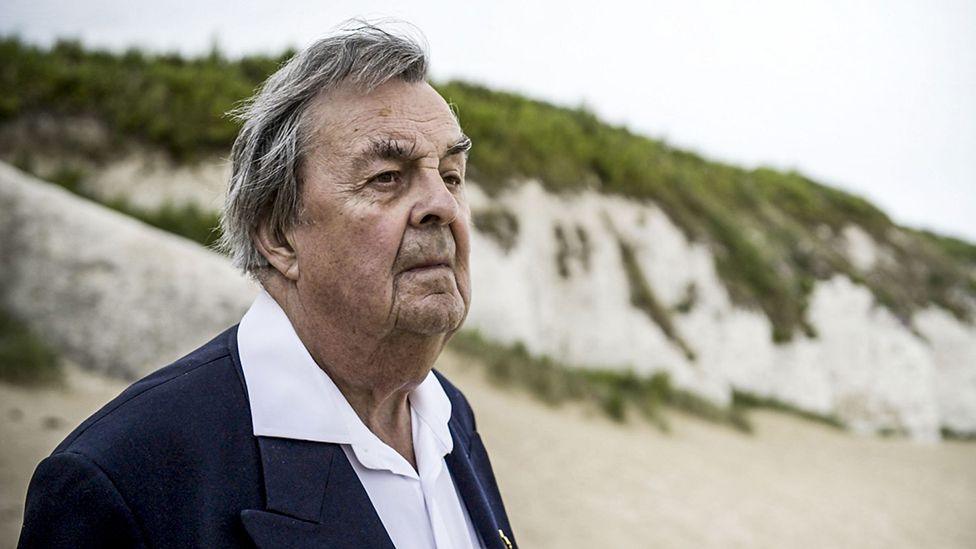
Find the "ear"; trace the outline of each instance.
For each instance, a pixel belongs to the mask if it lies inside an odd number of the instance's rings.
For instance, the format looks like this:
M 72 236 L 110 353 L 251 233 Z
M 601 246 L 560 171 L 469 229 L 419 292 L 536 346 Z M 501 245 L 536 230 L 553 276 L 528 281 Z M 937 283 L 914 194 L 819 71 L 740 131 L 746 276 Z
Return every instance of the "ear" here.
M 254 244 L 259 252 L 263 255 L 273 268 L 290 281 L 297 281 L 299 274 L 299 263 L 292 236 L 292 231 L 288 230 L 285 235 L 271 229 L 266 220 L 259 224 L 252 237 Z

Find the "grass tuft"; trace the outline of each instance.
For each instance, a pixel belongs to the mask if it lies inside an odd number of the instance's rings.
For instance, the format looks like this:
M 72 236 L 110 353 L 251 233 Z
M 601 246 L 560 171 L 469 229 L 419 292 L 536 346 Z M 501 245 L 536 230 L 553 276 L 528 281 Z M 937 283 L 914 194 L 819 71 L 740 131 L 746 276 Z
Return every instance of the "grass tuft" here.
M 105 204 L 114 209 L 131 216 L 157 228 L 179 235 L 199 243 L 209 248 L 213 248 L 220 236 L 219 215 L 215 213 L 203 210 L 192 203 L 181 205 L 176 205 L 170 202 L 165 203 L 159 208 L 155 210 L 150 210 L 134 207 L 124 200 L 116 200 Z
M 631 304 L 646 314 L 651 320 L 657 324 L 668 338 L 680 348 L 688 359 L 692 361 L 696 359 L 695 353 L 678 332 L 673 323 L 670 312 L 659 303 L 642 270 L 637 260 L 633 247 L 618 237 L 621 259 L 627 278 L 630 290 Z
M 774 410 L 792 415 L 811 421 L 842 430 L 847 429 L 840 419 L 833 415 L 819 414 L 801 409 L 793 405 L 774 398 L 769 398 L 738 390 L 733 390 L 733 406 L 738 409 L 743 410 L 762 408 Z
M 513 249 L 518 240 L 519 228 L 518 218 L 509 210 L 497 206 L 473 212 L 472 219 L 474 226 L 482 233 L 496 241 L 506 253 Z
M 0 381 L 22 385 L 39 385 L 56 383 L 62 379 L 62 372 L 59 367 L 59 357 L 55 352 L 29 330 L 26 325 L 7 313 L 0 311 Z
M 947 427 L 941 427 L 941 435 L 943 439 L 950 440 L 970 442 L 976 442 L 976 432 L 957 431 Z
M 52 174 L 48 175 L 46 179 L 81 197 L 89 199 L 155 227 L 189 239 L 211 248 L 220 237 L 219 214 L 205 210 L 192 203 L 177 205 L 168 201 L 158 208 L 150 210 L 134 206 L 127 200 L 121 198 L 110 200 L 102 200 L 85 189 L 84 180 L 87 174 L 83 169 L 64 163 Z M 43 174 L 33 174 L 43 179 Z
M 674 388 L 667 373 L 658 372 L 650 376 L 639 376 L 631 371 L 599 370 L 569 367 L 557 363 L 550 358 L 532 356 L 522 344 L 504 345 L 486 340 L 477 331 L 463 331 L 454 335 L 449 345 L 450 349 L 475 359 L 474 363 L 484 363 L 488 380 L 499 386 L 521 388 L 549 405 L 556 406 L 569 401 L 589 403 L 614 421 L 623 422 L 634 412 L 666 433 L 670 428 L 664 410 L 670 408 L 713 422 L 729 426 L 743 432 L 751 432 L 751 427 L 742 410 L 735 408 L 725 409 L 689 392 Z

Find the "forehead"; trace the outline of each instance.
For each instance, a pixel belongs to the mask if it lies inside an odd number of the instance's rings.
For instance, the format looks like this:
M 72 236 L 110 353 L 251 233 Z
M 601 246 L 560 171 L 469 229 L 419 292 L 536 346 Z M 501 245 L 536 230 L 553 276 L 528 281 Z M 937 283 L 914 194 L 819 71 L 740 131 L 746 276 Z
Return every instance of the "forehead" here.
M 461 131 L 446 101 L 426 82 L 410 83 L 399 80 L 390 80 L 367 94 L 347 84 L 328 93 L 316 97 L 309 111 L 313 144 L 327 144 L 332 151 L 355 151 L 378 139 L 402 139 L 412 141 L 419 147 L 438 150 L 454 144 L 461 135 Z

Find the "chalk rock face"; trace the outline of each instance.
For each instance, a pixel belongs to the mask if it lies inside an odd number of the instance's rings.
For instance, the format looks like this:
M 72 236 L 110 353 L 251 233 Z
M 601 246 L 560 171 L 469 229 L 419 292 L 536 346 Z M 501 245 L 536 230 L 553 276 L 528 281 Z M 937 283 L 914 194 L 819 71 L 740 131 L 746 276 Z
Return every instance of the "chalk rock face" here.
M 935 370 L 934 389 L 941 422 L 944 427 L 959 432 L 973 433 L 976 429 L 976 366 L 976 339 L 973 328 L 960 323 L 953 316 L 942 310 L 934 308 L 930 308 L 915 315 L 915 323 L 920 333 L 928 340 Z
M 673 383 L 724 405 L 737 389 L 837 418 L 856 431 L 898 430 L 923 440 L 938 439 L 941 428 L 976 434 L 976 328 L 933 306 L 915 313 L 914 332 L 874 300 L 870 290 L 841 275 L 816 283 L 810 297 L 807 317 L 818 337 L 795 336 L 789 344 L 774 344 L 766 315 L 734 305 L 716 270 L 714 257 L 706 246 L 690 241 L 655 204 L 589 192 L 557 197 L 532 181 L 492 198 L 470 184 L 468 191 L 473 213 L 505 212 L 503 228 L 493 231 L 485 226 L 472 232 L 472 306 L 466 325 L 499 342 L 522 342 L 533 353 L 550 356 L 571 366 L 633 370 L 640 374 L 668 371 Z M 2 305 L 24 319 L 77 362 L 131 378 L 166 364 L 239 320 L 257 291 L 223 256 L 82 199 L 0 164 L 0 272 Z M 864 271 L 887 257 L 867 235 L 855 228 L 843 232 L 846 254 Z
M 230 177 L 230 165 L 228 161 L 204 160 L 190 166 L 178 165 L 158 154 L 125 156 L 105 164 L 101 169 L 92 171 L 91 180 L 86 182 L 86 189 L 103 201 L 124 198 L 131 206 L 147 210 L 153 210 L 167 204 L 182 206 L 192 205 L 204 210 L 218 210 L 222 202 L 225 186 Z
M 225 258 L 194 243 L 153 228 L 26 175 L 5 164 L 0 164 L 0 250 L 4 259 L 0 266 L 0 280 L 4 281 L 1 298 L 5 308 L 23 319 L 37 332 L 78 363 L 128 378 L 138 377 L 176 359 L 239 320 L 258 288 L 235 270 Z
M 807 317 L 819 336 L 796 335 L 790 343 L 777 345 L 772 340 L 770 323 L 762 313 L 734 306 L 718 274 L 709 248 L 689 241 L 657 206 L 591 192 L 557 197 L 531 182 L 492 198 L 469 186 L 473 212 L 504 209 L 516 218 L 519 231 L 514 243 L 503 247 L 489 233 L 475 232 L 473 239 L 473 305 L 467 322 L 488 337 L 507 342 L 521 341 L 534 353 L 552 356 L 572 366 L 630 368 L 643 375 L 666 370 L 676 384 L 720 403 L 729 403 L 734 388 L 784 402 L 812 412 L 834 416 L 857 431 L 898 430 L 924 440 L 938 439 L 942 426 L 961 432 L 976 432 L 976 329 L 933 307 L 917 313 L 915 334 L 886 309 L 875 305 L 871 292 L 842 275 L 814 285 Z M 632 250 L 633 261 L 672 326 L 667 328 L 641 307 L 635 306 L 621 242 Z M 861 230 L 844 231 L 851 253 L 865 270 L 881 255 Z

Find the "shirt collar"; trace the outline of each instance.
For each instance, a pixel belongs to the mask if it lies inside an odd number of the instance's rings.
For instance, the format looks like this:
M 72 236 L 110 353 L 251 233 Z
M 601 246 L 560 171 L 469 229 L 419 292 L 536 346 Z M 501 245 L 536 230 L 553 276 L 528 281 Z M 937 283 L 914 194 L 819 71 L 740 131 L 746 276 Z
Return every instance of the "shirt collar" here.
M 329 376 L 315 362 L 293 328 L 292 324 L 276 301 L 263 288 L 240 322 L 237 334 L 239 354 L 247 388 L 255 436 L 265 436 L 365 446 L 383 444 L 365 425 Z M 451 403 L 439 381 L 430 371 L 423 382 L 408 395 L 414 418 L 419 416 L 433 434 L 438 446 L 446 454 L 454 448 L 448 425 L 451 414 Z

